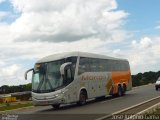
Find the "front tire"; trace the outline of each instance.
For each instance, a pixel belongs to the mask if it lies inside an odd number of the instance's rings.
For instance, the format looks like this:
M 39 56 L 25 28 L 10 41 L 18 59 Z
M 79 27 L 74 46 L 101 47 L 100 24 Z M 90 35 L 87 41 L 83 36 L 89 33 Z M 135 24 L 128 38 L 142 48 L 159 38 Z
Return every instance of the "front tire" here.
M 79 101 L 77 103 L 78 105 L 82 105 L 86 104 L 87 95 L 86 94 L 84 91 L 81 91 L 79 97 Z
M 60 108 L 60 104 L 53 104 L 52 107 L 56 109 L 59 109 Z

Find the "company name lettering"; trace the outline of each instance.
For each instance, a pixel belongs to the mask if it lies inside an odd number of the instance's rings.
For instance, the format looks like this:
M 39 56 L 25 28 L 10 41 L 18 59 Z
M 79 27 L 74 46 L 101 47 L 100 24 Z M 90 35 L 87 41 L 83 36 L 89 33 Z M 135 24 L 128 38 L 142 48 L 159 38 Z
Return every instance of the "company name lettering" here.
M 102 80 L 106 79 L 106 76 L 92 76 L 86 75 L 88 76 L 83 76 L 82 75 L 81 80 Z

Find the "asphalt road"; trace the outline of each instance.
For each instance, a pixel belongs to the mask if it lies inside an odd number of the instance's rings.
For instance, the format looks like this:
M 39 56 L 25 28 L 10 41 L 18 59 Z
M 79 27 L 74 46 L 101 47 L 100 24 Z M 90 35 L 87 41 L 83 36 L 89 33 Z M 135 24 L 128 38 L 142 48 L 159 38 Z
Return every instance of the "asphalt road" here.
M 67 105 L 61 107 L 61 108 L 57 110 L 53 109 L 51 106 L 35 107 L 26 109 L 16 110 L 8 113 L 16 114 L 20 114 L 20 116 L 19 118 L 23 120 L 26 119 L 30 120 L 39 119 L 53 119 L 54 117 L 54 120 L 59 119 L 61 119 L 70 120 L 71 118 L 76 119 L 85 119 L 89 120 L 95 119 L 101 117 L 105 115 L 111 114 L 118 111 L 134 105 L 140 103 L 158 96 L 160 96 L 160 91 L 155 91 L 154 85 L 152 83 L 151 85 L 143 86 L 135 88 L 134 88 L 130 91 L 127 92 L 125 96 L 121 97 L 114 98 L 112 97 L 107 97 L 106 99 L 99 101 L 93 100 L 89 101 L 86 105 L 82 106 L 79 106 L 75 104 Z

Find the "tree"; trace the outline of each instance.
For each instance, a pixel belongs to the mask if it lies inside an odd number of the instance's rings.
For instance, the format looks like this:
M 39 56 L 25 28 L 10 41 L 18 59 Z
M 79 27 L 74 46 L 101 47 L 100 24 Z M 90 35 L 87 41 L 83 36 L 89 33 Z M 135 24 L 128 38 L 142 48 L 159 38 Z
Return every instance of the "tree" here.
M 138 75 L 132 75 L 132 80 L 133 86 L 137 86 L 144 85 L 150 83 L 155 83 L 155 82 L 158 78 L 160 75 L 160 71 L 156 72 L 148 71 L 150 72 L 140 73 L 136 74 Z

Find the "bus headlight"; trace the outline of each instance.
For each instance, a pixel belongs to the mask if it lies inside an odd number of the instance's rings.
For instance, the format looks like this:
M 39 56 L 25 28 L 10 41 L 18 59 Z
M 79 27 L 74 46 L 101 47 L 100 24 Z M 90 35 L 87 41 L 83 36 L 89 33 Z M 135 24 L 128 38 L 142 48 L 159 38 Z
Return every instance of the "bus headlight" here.
M 54 99 L 63 95 L 60 93 L 49 97 L 46 98 L 48 99 Z
M 46 97 L 49 99 L 54 99 L 58 97 L 62 97 L 64 94 L 65 93 L 69 90 L 68 89 L 64 89 L 66 90 L 63 90 L 60 92 L 52 96 Z
M 61 94 L 63 94 L 69 90 L 67 89 L 63 90 L 62 89 Z
M 59 95 L 60 94 L 56 94 L 55 97 L 58 97 Z

